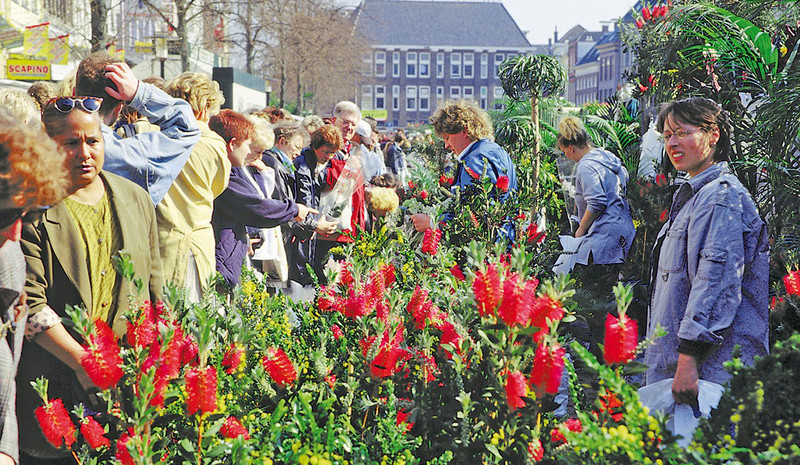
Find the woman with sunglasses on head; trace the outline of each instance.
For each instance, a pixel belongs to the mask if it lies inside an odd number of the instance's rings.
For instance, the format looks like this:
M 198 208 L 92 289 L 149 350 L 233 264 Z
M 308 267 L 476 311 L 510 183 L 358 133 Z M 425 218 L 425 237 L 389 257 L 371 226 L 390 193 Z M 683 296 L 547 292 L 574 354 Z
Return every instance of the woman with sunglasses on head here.
M 98 411 L 96 396 L 91 395 L 96 389 L 81 366 L 80 359 L 83 352 L 79 336 L 61 323 L 68 305 L 83 307 L 91 319 L 106 321 L 119 336 L 125 332 L 124 312 L 129 286 L 123 286 L 111 259 L 123 249 L 130 253 L 135 275 L 144 282 L 150 294 L 144 297 L 156 301 L 160 297 L 161 281 L 155 213 L 151 199 L 143 189 L 123 178 L 103 171 L 104 144 L 98 112 L 100 99 L 83 97 L 62 97 L 50 101 L 43 110 L 42 119 L 46 132 L 66 153 L 65 169 L 69 176 L 69 197 L 45 212 L 41 218 L 23 229 L 22 243 L 28 267 L 27 291 L 30 313 L 26 333 L 29 343 L 21 360 L 18 378 L 21 463 L 72 463 L 66 450 L 53 448 L 46 440 L 34 416 L 34 411 L 42 402 L 29 384 L 40 376 L 50 379 L 49 397 L 62 399 L 68 410 L 82 402 L 89 409 Z
M 66 194 L 66 177 L 63 171 L 52 168 L 63 163 L 64 155 L 51 140 L 21 121 L 18 115 L 12 116 L 0 109 L 0 465 L 10 465 L 19 462 L 15 379 L 22 346 L 27 315 L 24 290 L 25 280 L 25 259 L 19 243 L 23 224 L 33 219 L 43 206 L 59 202 Z
M 658 325 L 667 331 L 667 335 L 659 338 L 646 350 L 645 361 L 648 367 L 645 384 L 673 378 L 672 393 L 676 402 L 698 406 L 698 379 L 724 384 L 730 377 L 723 364 L 732 360 L 735 346 L 741 347 L 741 361 L 747 365 L 768 352 L 768 298 L 769 250 L 766 227 L 751 196 L 732 172 L 727 161 L 731 153 L 731 127 L 728 113 L 712 100 L 701 98 L 690 98 L 665 104 L 660 111 L 657 127 L 663 138 L 667 155 L 676 169 L 687 173 L 689 177 L 674 193 L 668 219 L 659 234 L 653 251 L 650 306 L 648 314 L 648 337 L 652 337 Z

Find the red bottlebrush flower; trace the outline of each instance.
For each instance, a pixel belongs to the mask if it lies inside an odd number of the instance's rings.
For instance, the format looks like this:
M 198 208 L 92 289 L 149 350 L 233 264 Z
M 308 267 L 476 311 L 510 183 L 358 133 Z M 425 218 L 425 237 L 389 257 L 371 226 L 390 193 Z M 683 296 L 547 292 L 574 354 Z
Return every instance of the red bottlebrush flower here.
M 565 421 L 564 424 L 568 430 L 575 433 L 578 433 L 582 432 L 582 424 L 580 420 L 581 419 L 574 418 L 570 418 Z
M 75 441 L 75 428 L 70 417 L 69 413 L 64 406 L 62 399 L 54 399 L 47 402 L 35 410 L 35 415 L 40 426 L 46 438 L 54 447 L 59 448 L 64 444 L 68 449 Z
M 557 344 L 553 344 L 552 350 L 542 343 L 538 346 L 535 354 L 530 382 L 534 385 L 540 388 L 544 388 L 544 391 L 550 394 L 554 394 L 558 392 L 564 367 L 564 360 L 565 350 Z
M 507 375 L 505 387 L 507 402 L 512 411 L 517 408 L 521 408 L 525 406 L 525 402 L 522 398 L 527 396 L 528 390 L 527 381 L 522 373 L 518 371 L 514 371 Z
M 669 217 L 669 213 L 668 209 L 664 209 L 660 215 L 659 218 L 659 222 L 663 223 L 666 222 Z
M 643 28 L 645 23 L 644 22 L 642 19 L 637 19 L 635 22 L 635 24 L 638 29 L 642 29 Z
M 661 187 L 665 187 L 667 184 L 667 180 L 665 175 L 663 174 L 658 174 L 655 178 L 655 182 L 657 186 Z
M 432 310 L 432 306 L 427 306 L 425 305 L 428 300 L 428 291 L 422 289 L 421 287 L 417 286 L 414 291 L 407 307 L 409 313 L 415 321 L 415 328 L 420 329 L 425 327 L 428 319 L 432 319 L 433 315 L 430 313 Z
M 81 364 L 89 377 L 101 390 L 105 390 L 117 384 L 123 375 L 121 365 L 122 361 L 114 333 L 104 321 L 95 320 L 95 332 L 87 337 L 87 343 L 84 347 L 84 353 L 81 358 Z
M 476 179 L 480 178 L 480 175 L 472 169 L 470 167 L 466 167 L 465 170 L 470 177 L 474 179 Z
M 436 254 L 438 250 L 439 243 L 441 239 L 442 235 L 442 231 L 439 229 L 427 229 L 424 233 L 422 244 L 421 251 L 432 256 Z
M 245 351 L 242 347 L 232 343 L 229 348 L 223 356 L 222 365 L 224 367 L 227 374 L 232 374 L 236 372 L 242 364 L 244 360 Z
M 556 428 L 555 428 L 550 431 L 551 435 L 551 442 L 556 445 L 566 443 L 566 438 L 561 431 Z
M 541 329 L 533 336 L 534 342 L 539 342 L 543 336 L 549 333 L 549 329 L 548 320 L 553 321 L 560 320 L 564 316 L 566 312 L 560 305 L 560 303 L 555 301 L 548 296 L 543 296 L 534 300 L 530 312 L 529 326 L 533 326 Z
M 623 364 L 627 363 L 634 358 L 638 339 L 638 325 L 637 321 L 629 318 L 624 313 L 618 318 L 608 313 L 605 324 L 604 349 L 604 359 L 607 364 Z
M 783 279 L 786 290 L 789 295 L 800 295 L 800 270 L 793 270 L 788 273 Z
M 473 291 L 478 307 L 479 315 L 484 316 L 493 315 L 502 295 L 502 293 L 499 274 L 495 265 L 490 263 L 485 272 L 480 270 L 476 271 L 475 279 L 473 283 Z
M 645 7 L 642 8 L 641 12 L 642 16 L 645 21 L 649 21 L 652 17 L 651 12 L 649 8 L 645 6 Z
M 219 431 L 226 438 L 233 439 L 241 436 L 245 439 L 250 439 L 249 431 L 245 428 L 237 418 L 233 416 L 228 416 L 224 422 Z
M 280 388 L 291 384 L 297 379 L 297 373 L 294 366 L 282 348 L 269 348 L 266 355 L 263 357 L 262 362 L 264 367 L 272 379 Z
M 85 418 L 80 427 L 80 431 L 89 446 L 93 449 L 110 446 L 110 441 L 105 435 L 106 433 L 104 429 L 93 417 L 90 416 Z
M 217 371 L 212 365 L 205 367 L 196 367 L 188 370 L 185 376 L 186 388 L 186 395 L 187 411 L 191 415 L 198 411 L 205 413 L 214 412 L 217 408 Z
M 639 83 L 638 86 L 640 92 L 645 93 L 648 89 L 648 87 L 643 85 L 644 84 Z
M 542 460 L 544 456 L 544 450 L 541 442 L 539 439 L 535 439 L 529 443 L 527 449 L 529 455 L 533 462 L 536 462 Z
M 132 439 L 133 432 L 131 428 L 129 431 L 121 435 L 116 444 L 116 448 L 115 459 L 122 465 L 136 465 L 127 447 L 127 443 Z
M 450 270 L 451 274 L 459 281 L 466 281 L 466 278 L 460 267 L 456 264 Z
M 389 263 L 380 267 L 380 270 L 383 276 L 384 282 L 384 287 L 387 288 L 393 284 L 396 280 L 395 268 L 393 264 Z
M 527 229 L 527 241 L 530 243 L 535 243 L 540 244 L 545 238 L 545 231 L 539 231 L 536 223 L 531 223 Z
M 421 192 L 420 190 L 419 197 L 423 200 L 425 200 L 428 196 L 428 194 L 426 190 L 422 190 Z
M 335 340 L 339 340 L 342 336 L 343 338 L 343 333 L 340 327 L 339 326 L 334 324 L 331 328 L 332 333 L 335 339 Z
M 508 192 L 509 186 L 509 177 L 504 175 L 498 177 L 495 186 L 499 191 L 504 193 Z

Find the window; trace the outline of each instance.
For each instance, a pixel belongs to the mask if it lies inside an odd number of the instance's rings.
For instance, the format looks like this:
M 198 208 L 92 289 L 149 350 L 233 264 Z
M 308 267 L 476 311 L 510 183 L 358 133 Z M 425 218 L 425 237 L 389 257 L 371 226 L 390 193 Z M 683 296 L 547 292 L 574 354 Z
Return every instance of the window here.
M 386 74 L 386 52 L 378 51 L 375 55 L 375 76 L 380 77 L 384 77 Z
M 483 79 L 487 79 L 488 75 L 488 53 L 482 53 L 481 55 L 480 68 L 480 78 Z
M 372 85 L 363 85 L 362 89 L 361 110 L 372 110 Z
M 399 111 L 400 109 L 400 87 L 399 85 L 396 85 L 392 86 L 392 107 L 393 111 Z
M 444 76 L 444 53 L 442 52 L 438 52 L 436 56 L 436 77 L 439 78 L 443 78 Z
M 497 77 L 499 76 L 499 68 L 501 64 L 504 60 L 504 58 L 503 54 L 499 53 L 495 53 L 494 56 L 494 76 Z
M 468 99 L 470 100 L 474 99 L 474 88 L 470 86 L 464 86 L 462 89 L 462 95 L 464 99 Z
M 461 96 L 461 88 L 458 86 L 451 86 L 450 89 L 450 99 L 459 99 Z
M 375 100 L 374 109 L 378 110 L 382 110 L 386 109 L 385 102 L 385 86 L 381 85 L 376 85 L 374 90 L 375 94 Z
M 463 74 L 464 78 L 473 78 L 474 72 L 474 53 L 464 53 L 463 58 Z
M 363 65 L 362 66 L 362 74 L 369 76 L 372 74 L 372 52 L 365 52 L 362 56 Z
M 461 78 L 461 53 L 451 52 L 450 67 L 451 65 L 450 74 L 450 78 Z
M 436 89 L 436 101 L 437 107 L 441 107 L 443 105 L 445 97 L 444 86 L 437 86 Z
M 406 77 L 417 77 L 417 52 L 406 52 Z
M 419 111 L 430 111 L 430 86 L 419 86 Z
M 430 77 L 430 52 L 419 52 L 419 78 L 425 78 Z
M 395 77 L 399 77 L 400 75 L 400 53 L 398 52 L 393 52 L 392 59 L 392 76 Z
M 417 101 L 417 90 L 416 86 L 406 86 L 406 111 L 416 111 Z
M 488 90 L 486 86 L 481 86 L 480 89 L 480 107 L 485 110 L 487 109 L 488 103 Z

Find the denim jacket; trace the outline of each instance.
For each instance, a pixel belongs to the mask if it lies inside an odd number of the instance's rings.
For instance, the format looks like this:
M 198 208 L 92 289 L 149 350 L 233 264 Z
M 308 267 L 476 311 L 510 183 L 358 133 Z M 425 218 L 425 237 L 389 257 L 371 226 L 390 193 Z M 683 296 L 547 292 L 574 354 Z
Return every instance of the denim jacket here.
M 121 176 L 144 188 L 150 195 L 155 206 L 162 200 L 177 177 L 191 154 L 193 148 L 200 138 L 200 129 L 189 104 L 182 100 L 173 98 L 151 84 L 139 82 L 139 87 L 130 105 L 154 124 L 160 126 L 160 131 L 144 132 L 129 138 L 123 138 L 103 123 L 101 129 L 105 144 L 105 155 L 104 170 Z
M 769 250 L 766 228 L 749 193 L 731 172 L 726 162 L 719 162 L 682 184 L 674 195 L 668 221 L 659 233 L 653 253 L 654 258 L 647 335 L 652 337 L 658 325 L 667 330 L 667 335 L 658 339 L 646 352 L 645 361 L 649 366 L 646 376 L 646 385 L 674 376 L 679 353 L 692 355 L 698 358 L 699 378 L 721 384 L 731 378 L 722 365 L 733 358 L 734 346 L 740 346 L 742 362 L 752 364 L 754 357 L 768 354 L 768 294 Z

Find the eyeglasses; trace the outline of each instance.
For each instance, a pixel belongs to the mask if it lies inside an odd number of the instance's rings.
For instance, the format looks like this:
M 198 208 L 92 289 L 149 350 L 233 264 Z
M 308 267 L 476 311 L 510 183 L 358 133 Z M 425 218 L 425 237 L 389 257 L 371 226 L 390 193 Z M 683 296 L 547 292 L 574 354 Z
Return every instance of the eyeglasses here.
M 663 133 L 658 139 L 663 143 L 670 140 L 674 136 L 678 141 L 685 139 L 689 134 L 702 130 L 698 128 L 699 129 L 686 130 L 682 129 L 674 132 L 667 131 Z
M 0 229 L 4 229 L 12 225 L 21 218 L 24 223 L 30 223 L 39 218 L 46 209 L 38 209 L 29 211 L 19 208 L 13 208 L 11 209 L 6 209 L 0 210 Z
M 79 108 L 86 112 L 91 113 L 96 112 L 100 109 L 103 99 L 96 97 L 57 97 L 50 100 L 48 106 L 51 102 L 57 110 L 62 113 L 70 113 L 74 108 Z

